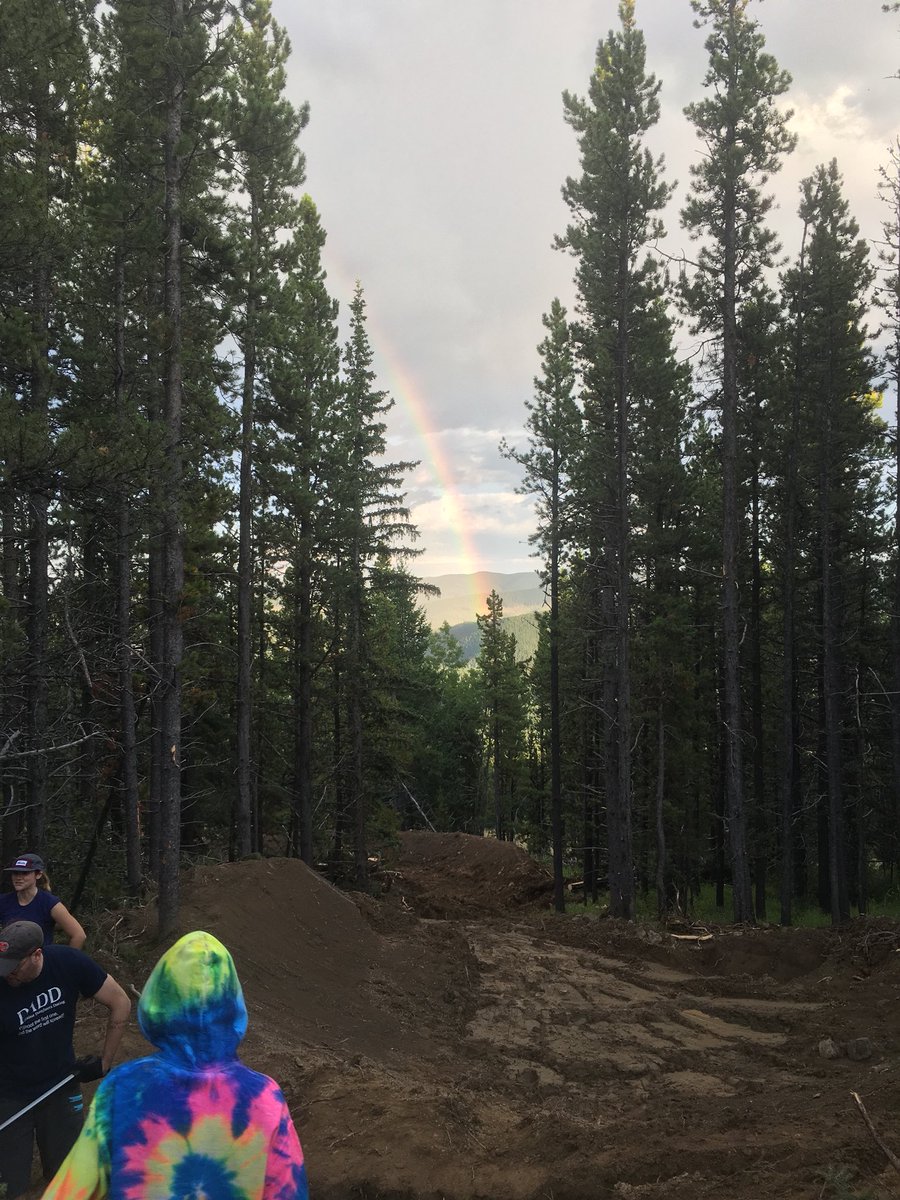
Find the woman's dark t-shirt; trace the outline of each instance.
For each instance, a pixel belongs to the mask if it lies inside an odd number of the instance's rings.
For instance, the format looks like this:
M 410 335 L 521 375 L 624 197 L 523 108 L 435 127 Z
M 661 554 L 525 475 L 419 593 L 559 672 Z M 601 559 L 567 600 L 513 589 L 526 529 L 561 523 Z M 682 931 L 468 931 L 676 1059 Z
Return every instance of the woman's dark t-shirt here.
M 25 905 L 20 904 L 15 892 L 0 895 L 0 927 L 15 921 L 31 921 L 41 926 L 44 932 L 44 947 L 53 944 L 55 923 L 51 915 L 52 910 L 60 901 L 58 896 L 39 888 L 33 898 Z

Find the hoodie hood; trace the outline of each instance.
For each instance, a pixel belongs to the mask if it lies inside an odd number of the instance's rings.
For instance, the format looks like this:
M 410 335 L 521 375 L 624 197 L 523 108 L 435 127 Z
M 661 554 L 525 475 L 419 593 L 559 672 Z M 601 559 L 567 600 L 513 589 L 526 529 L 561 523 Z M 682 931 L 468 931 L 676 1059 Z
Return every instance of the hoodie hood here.
M 247 1012 L 232 956 L 223 944 L 207 932 L 197 931 L 183 936 L 159 959 L 144 988 L 138 1006 L 138 1020 L 142 1033 L 166 1058 L 191 1068 L 234 1060 L 247 1027 Z

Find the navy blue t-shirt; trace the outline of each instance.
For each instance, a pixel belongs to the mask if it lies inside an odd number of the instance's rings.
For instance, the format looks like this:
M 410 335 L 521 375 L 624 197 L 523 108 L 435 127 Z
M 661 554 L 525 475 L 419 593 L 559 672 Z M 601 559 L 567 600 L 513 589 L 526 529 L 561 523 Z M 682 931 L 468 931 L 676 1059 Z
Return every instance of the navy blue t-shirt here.
M 15 1100 L 24 1104 L 36 1097 L 68 1073 L 74 1063 L 73 1034 L 78 998 L 94 996 L 107 979 L 107 973 L 85 954 L 70 947 L 53 945 L 44 949 L 42 969 L 36 980 L 15 987 L 0 977 L 0 1099 Z
M 55 928 L 55 923 L 51 915 L 52 909 L 61 902 L 58 897 L 46 890 L 38 888 L 36 894 L 28 904 L 20 905 L 16 892 L 0 894 L 0 927 L 15 921 L 31 921 L 41 926 L 44 932 L 44 947 L 53 944 Z

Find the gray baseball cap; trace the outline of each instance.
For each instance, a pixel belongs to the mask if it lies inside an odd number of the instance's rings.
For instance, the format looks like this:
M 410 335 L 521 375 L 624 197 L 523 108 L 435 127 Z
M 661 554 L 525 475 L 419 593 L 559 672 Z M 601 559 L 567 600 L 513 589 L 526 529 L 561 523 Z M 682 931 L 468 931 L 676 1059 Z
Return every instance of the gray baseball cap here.
M 3 870 L 9 872 L 19 872 L 42 871 L 46 870 L 45 864 L 43 860 L 39 855 L 29 852 L 19 856 L 8 866 Z
M 0 931 L 0 979 L 14 972 L 21 961 L 39 947 L 43 947 L 44 939 L 43 931 L 38 924 L 28 921 L 18 921 L 7 924 Z

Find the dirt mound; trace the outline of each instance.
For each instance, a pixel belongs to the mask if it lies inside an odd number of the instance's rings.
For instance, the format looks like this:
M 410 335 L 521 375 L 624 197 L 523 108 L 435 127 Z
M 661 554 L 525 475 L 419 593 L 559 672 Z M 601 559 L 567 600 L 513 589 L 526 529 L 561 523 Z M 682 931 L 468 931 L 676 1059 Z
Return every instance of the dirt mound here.
M 385 1044 L 421 1051 L 425 1045 L 418 1033 L 417 1004 L 427 1003 L 452 1026 L 462 1018 L 455 1000 L 442 1000 L 443 993 L 453 988 L 453 955 L 448 948 L 458 941 L 460 959 L 466 960 L 465 943 L 450 936 L 439 940 L 426 930 L 414 939 L 414 952 L 405 938 L 393 938 L 378 929 L 370 898 L 344 893 L 296 859 L 273 858 L 198 868 L 184 874 L 179 928 L 170 941 L 191 929 L 205 929 L 220 939 L 232 952 L 252 1013 L 251 1042 L 266 1041 L 270 1050 L 311 1047 L 359 1055 L 380 1054 Z M 284 1037 L 286 1024 L 290 1030 L 289 1042 Z
M 388 870 L 393 884 L 381 900 L 342 894 L 296 860 L 270 859 L 196 870 L 185 876 L 182 929 L 207 927 L 233 950 L 252 1018 L 242 1058 L 280 1080 L 298 1124 L 317 1200 L 603 1200 L 627 1195 L 656 1200 L 758 1200 L 759 1195 L 802 1200 L 823 1194 L 821 1172 L 846 1167 L 858 1172 L 858 1189 L 883 1200 L 897 1192 L 849 1097 L 858 1090 L 887 1141 L 900 1150 L 890 1123 L 900 1104 L 900 932 L 892 923 L 860 922 L 839 931 L 712 929 L 708 936 L 679 940 L 657 927 L 560 915 L 533 906 L 549 894 L 546 874 L 513 845 L 462 835 L 406 834 Z M 140 987 L 159 949 L 139 939 L 121 943 L 115 971 L 125 986 Z M 868 1038 L 870 1056 L 822 1058 L 817 1047 L 827 1037 L 840 1046 Z M 88 1010 L 77 1035 L 86 1053 L 102 1041 L 102 1019 Z M 137 1033 L 128 1031 L 126 1055 L 148 1052 Z
M 414 831 L 400 834 L 400 847 L 386 855 L 384 876 L 391 893 L 421 917 L 438 918 L 470 917 L 474 914 L 502 914 L 537 905 L 548 906 L 552 895 L 552 880 L 548 872 L 515 844 L 457 832 L 444 834 Z

